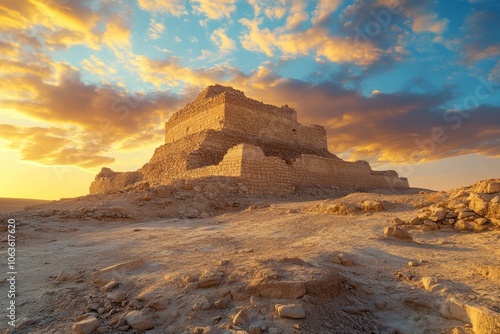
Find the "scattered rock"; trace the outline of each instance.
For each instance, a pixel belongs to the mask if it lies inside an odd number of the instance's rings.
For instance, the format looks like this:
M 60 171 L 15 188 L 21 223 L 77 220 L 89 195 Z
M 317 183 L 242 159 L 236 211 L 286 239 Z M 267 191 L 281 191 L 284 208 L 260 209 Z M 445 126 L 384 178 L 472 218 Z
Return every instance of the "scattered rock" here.
M 86 318 L 77 322 L 73 324 L 72 329 L 73 334 L 90 334 L 94 332 L 99 326 L 98 318 L 94 317 L 86 317 Z
M 458 231 L 470 231 L 473 229 L 472 225 L 468 222 L 464 220 L 458 220 L 454 225 L 454 229 Z
M 468 211 L 463 211 L 458 213 L 458 219 L 462 219 L 463 220 L 474 217 L 477 217 L 476 213 Z
M 138 311 L 130 311 L 124 318 L 127 324 L 134 329 L 143 331 L 145 330 L 152 329 L 154 326 L 153 322 L 150 316 L 143 313 L 144 312 Z
M 448 299 L 446 299 L 441 306 L 441 315 L 446 318 L 449 319 L 453 319 L 460 320 L 466 322 L 469 320 L 467 314 L 464 304 L 452 298 Z
M 402 225 L 406 224 L 404 223 L 406 222 L 401 219 L 396 217 L 397 218 L 394 218 L 392 222 L 394 226 L 395 225 L 396 226 Z
M 345 254 L 339 254 L 334 256 L 333 261 L 334 262 L 338 264 L 340 264 L 344 266 L 348 266 L 348 267 L 357 265 L 357 262 L 350 257 L 349 255 Z
M 491 194 L 492 193 L 496 193 L 500 192 L 500 182 L 490 182 L 487 191 L 487 193 Z
M 397 278 L 405 280 L 412 280 L 413 276 L 413 275 L 403 272 L 399 271 L 396 271 L 394 275 Z
M 437 278 L 431 277 L 423 277 L 422 279 L 422 283 L 424 287 L 424 289 L 428 291 L 432 291 L 436 289 L 439 286 Z
M 295 304 L 281 305 L 277 304 L 279 305 L 275 305 L 275 309 L 278 314 L 281 318 L 302 319 L 306 317 L 306 316 L 305 312 L 301 304 Z
M 363 211 L 368 212 L 376 212 L 385 210 L 385 209 L 381 203 L 377 201 L 364 201 L 362 205 Z
M 488 219 L 484 218 L 478 218 L 474 220 L 475 223 L 482 226 L 482 225 L 486 225 L 488 223 Z
M 396 227 L 386 227 L 384 231 L 384 236 L 387 237 L 394 237 L 398 239 L 404 240 L 413 241 L 413 237 L 410 234 L 410 233 L 403 229 L 399 227 L 395 226 Z
M 246 307 L 242 309 L 233 317 L 233 322 L 232 320 L 233 325 L 237 326 L 242 325 L 247 325 L 253 322 L 257 317 L 259 313 L 260 312 L 256 309 L 251 307 Z
M 214 303 L 214 307 L 218 309 L 226 309 L 230 302 L 229 299 L 225 298 L 221 298 L 223 299 L 216 300 Z
M 437 222 L 442 220 L 446 217 L 447 213 L 447 212 L 445 208 L 431 206 L 431 213 L 428 219 L 434 222 Z
M 198 218 L 200 216 L 201 212 L 195 209 L 191 209 L 191 210 L 186 211 L 185 216 L 187 218 L 193 219 L 194 218 Z
M 409 221 L 410 226 L 411 225 L 421 225 L 423 224 L 419 217 L 415 217 L 413 218 Z
M 489 201 L 485 197 L 485 196 L 480 194 L 474 193 L 473 192 L 470 196 L 470 200 L 469 209 L 473 211 L 481 216 L 487 215 L 488 211 Z
M 161 311 L 167 309 L 167 308 L 171 301 L 170 302 L 170 298 L 166 297 L 158 297 L 156 298 L 148 304 L 148 306 L 158 311 Z
M 222 273 L 218 272 L 206 272 L 206 273 L 199 277 L 199 286 L 202 288 L 207 288 L 217 286 L 221 283 L 223 277 Z
M 428 220 L 424 220 L 423 224 L 428 227 L 432 230 L 435 230 L 439 229 L 439 224 L 435 223 L 434 221 Z
M 100 291 L 103 292 L 109 292 L 116 288 L 119 284 L 119 282 L 115 280 L 113 280 L 100 288 Z

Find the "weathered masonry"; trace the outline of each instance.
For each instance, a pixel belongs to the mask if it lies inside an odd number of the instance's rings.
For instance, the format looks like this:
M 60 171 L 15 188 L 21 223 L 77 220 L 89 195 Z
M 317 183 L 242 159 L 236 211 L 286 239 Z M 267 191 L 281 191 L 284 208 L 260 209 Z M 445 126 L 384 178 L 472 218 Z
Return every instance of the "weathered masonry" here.
M 208 87 L 200 93 L 196 100 L 174 114 L 165 125 L 165 144 L 157 148 L 151 160 L 136 172 L 118 173 L 105 169 L 97 176 L 90 189 L 90 193 L 98 193 L 117 190 L 139 181 L 148 181 L 151 185 L 166 184 L 176 180 L 187 180 L 215 176 L 231 177 L 246 185 L 250 194 L 272 193 L 277 194 L 292 194 L 298 186 L 336 186 L 340 188 L 408 188 L 407 178 L 400 178 L 395 171 L 373 171 L 366 161 L 348 162 L 340 159 L 327 150 L 326 130 L 320 125 L 305 126 L 298 123 L 296 111 L 288 106 L 276 107 L 246 97 L 243 92 L 224 86 L 216 85 Z

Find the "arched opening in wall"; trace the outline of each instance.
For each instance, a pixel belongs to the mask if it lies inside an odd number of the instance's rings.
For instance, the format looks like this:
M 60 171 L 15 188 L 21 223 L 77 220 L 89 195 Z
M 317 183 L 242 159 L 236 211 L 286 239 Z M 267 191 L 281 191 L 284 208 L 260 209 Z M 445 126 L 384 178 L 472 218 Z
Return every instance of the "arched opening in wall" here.
M 293 129 L 293 134 L 296 135 L 296 129 Z

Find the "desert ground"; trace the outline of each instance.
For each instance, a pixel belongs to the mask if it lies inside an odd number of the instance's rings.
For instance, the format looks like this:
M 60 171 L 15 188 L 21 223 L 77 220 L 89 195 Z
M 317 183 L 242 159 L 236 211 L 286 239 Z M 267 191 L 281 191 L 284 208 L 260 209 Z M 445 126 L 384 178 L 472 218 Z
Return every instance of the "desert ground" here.
M 8 247 L 6 225 L 9 219 L 16 220 L 16 328 L 7 324 L 8 318 L 2 315 L 2 333 L 241 333 L 457 333 L 500 333 L 500 231 L 495 219 L 484 218 L 469 208 L 477 185 L 448 192 L 435 192 L 421 189 L 397 190 L 340 190 L 333 188 L 300 189 L 295 196 L 250 196 L 222 179 L 204 183 L 158 188 L 142 187 L 107 195 L 94 195 L 29 206 L 23 210 L 3 213 L 1 252 L 6 257 Z M 1 295 L 7 297 L 9 286 L 6 267 L 0 281 Z M 2 296 L 0 308 L 6 310 L 10 301 Z M 498 203 L 498 193 L 487 195 L 491 203 Z

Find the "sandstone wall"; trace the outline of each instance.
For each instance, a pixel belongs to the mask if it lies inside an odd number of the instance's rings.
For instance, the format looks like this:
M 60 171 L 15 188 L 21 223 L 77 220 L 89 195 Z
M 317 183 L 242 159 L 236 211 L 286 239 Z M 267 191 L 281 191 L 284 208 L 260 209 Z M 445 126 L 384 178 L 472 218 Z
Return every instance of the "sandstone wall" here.
M 304 126 L 297 122 L 297 116 L 295 110 L 286 106 L 278 107 L 266 104 L 246 97 L 242 92 L 218 86 L 212 86 L 203 91 L 196 100 L 174 114 L 165 125 L 165 144 L 172 143 L 190 135 L 207 130 L 213 130 L 240 134 L 241 136 L 268 142 L 282 142 L 294 144 L 319 150 L 327 150 L 326 133 L 325 129 L 319 125 Z
M 191 179 L 214 176 L 241 177 L 242 159 L 243 149 L 244 149 L 243 145 L 238 145 L 228 150 L 227 154 L 224 156 L 222 161 L 218 164 L 195 169 L 187 170 L 183 172 L 180 176 L 180 178 L 187 179 Z
M 128 186 L 143 180 L 143 175 L 138 172 L 115 172 L 108 168 L 103 167 L 98 175 L 97 174 L 93 182 L 91 183 L 89 191 L 90 194 L 107 193 L 118 191 L 124 189 Z
M 209 99 L 201 101 L 195 105 L 189 105 L 180 111 L 178 115 L 165 124 L 165 142 L 166 144 L 175 142 L 185 137 L 208 129 L 217 130 L 221 130 L 223 126 L 225 110 L 224 101 L 224 97 L 220 95 Z
M 340 188 L 408 188 L 408 181 L 404 178 L 399 178 L 396 172 L 390 171 L 376 172 L 372 171 L 368 163 L 363 161 L 349 162 L 338 159 L 334 159 L 309 155 L 303 155 L 293 161 L 287 161 L 278 157 L 266 156 L 260 147 L 248 144 L 240 144 L 230 150 L 227 157 L 218 165 L 191 170 L 183 174 L 183 178 L 189 179 L 214 175 L 225 175 L 237 177 L 248 187 L 250 194 L 272 193 L 277 194 L 292 194 L 297 186 L 336 186 Z
M 303 126 L 295 120 L 272 113 L 264 113 L 249 106 L 244 105 L 244 103 L 236 104 L 232 100 L 226 104 L 224 124 L 223 130 L 229 130 L 244 133 L 250 137 L 260 138 L 267 141 L 273 141 L 291 143 L 302 146 L 310 147 L 318 150 L 327 149 L 326 130 L 320 126 Z

